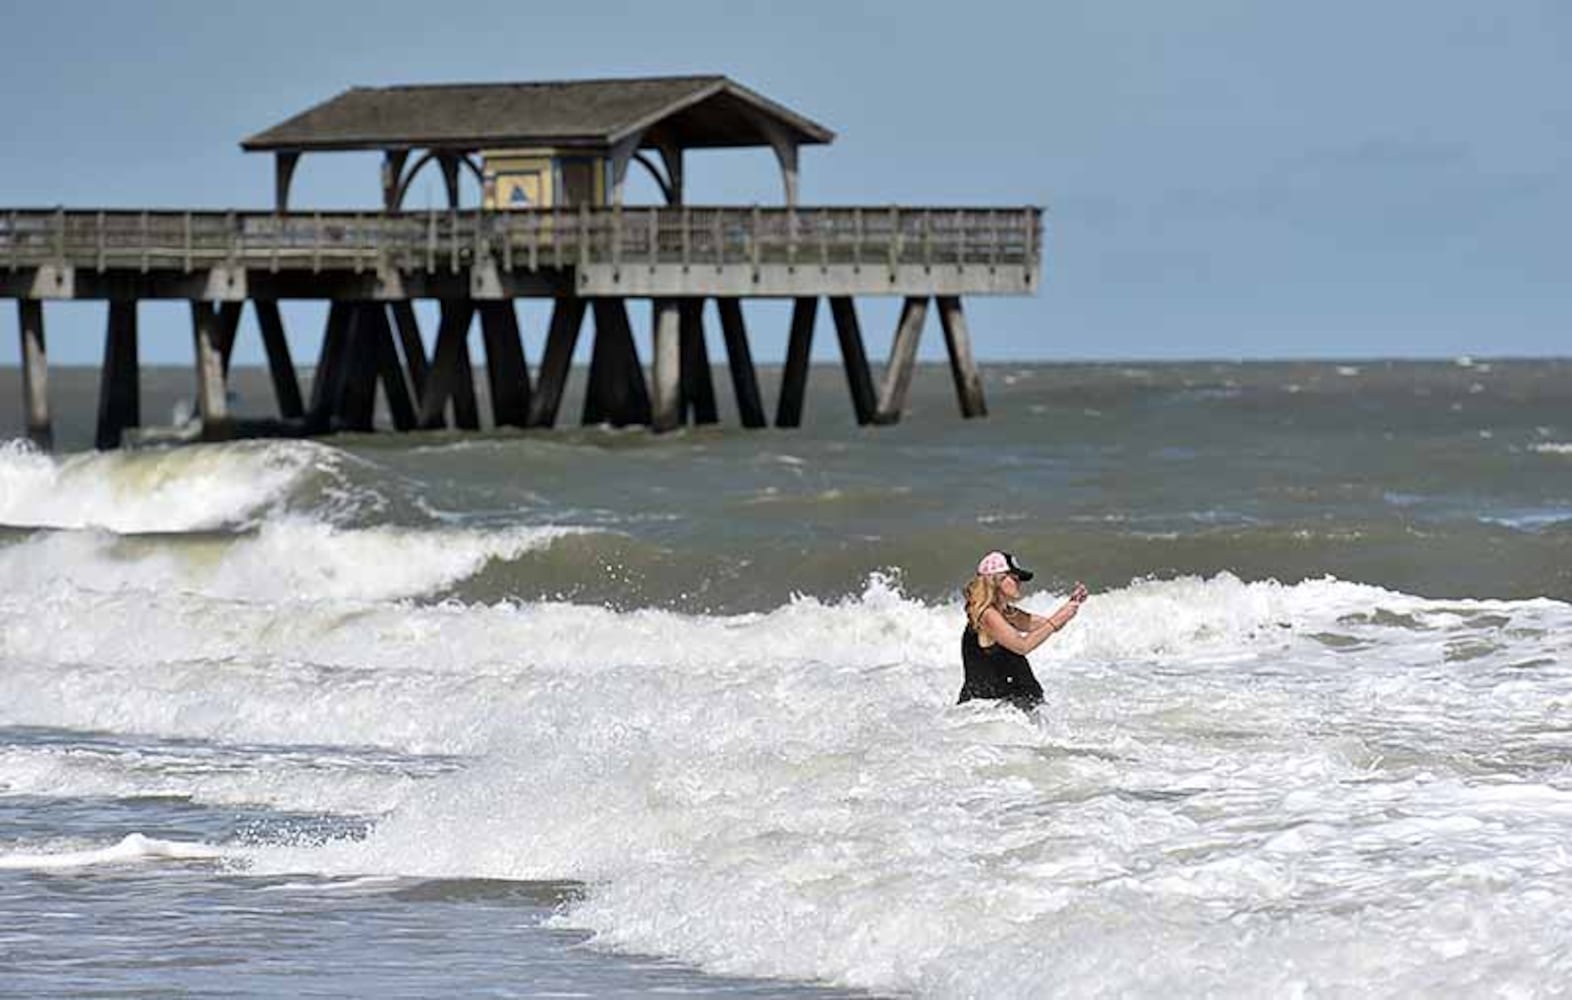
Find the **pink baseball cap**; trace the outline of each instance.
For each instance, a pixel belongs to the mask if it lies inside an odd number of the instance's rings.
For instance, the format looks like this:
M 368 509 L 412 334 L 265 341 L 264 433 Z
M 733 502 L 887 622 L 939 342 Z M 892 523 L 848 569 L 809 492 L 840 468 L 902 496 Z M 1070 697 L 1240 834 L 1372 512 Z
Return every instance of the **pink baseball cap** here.
M 991 575 L 1007 573 L 1022 581 L 1028 581 L 1032 579 L 1034 574 L 1020 565 L 1011 553 L 996 550 L 986 554 L 979 563 L 976 571 L 978 575 Z

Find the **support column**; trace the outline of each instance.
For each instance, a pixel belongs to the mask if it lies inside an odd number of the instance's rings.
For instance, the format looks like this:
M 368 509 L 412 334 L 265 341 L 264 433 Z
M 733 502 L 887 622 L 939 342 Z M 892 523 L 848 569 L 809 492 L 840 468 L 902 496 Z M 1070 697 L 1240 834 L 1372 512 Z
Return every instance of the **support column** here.
M 337 413 L 340 426 L 348 430 L 367 432 L 373 431 L 378 367 L 376 336 L 373 314 L 382 312 L 380 303 L 357 302 L 350 305 L 350 318 L 347 330 L 343 374 L 344 380 Z
M 362 309 L 362 339 L 366 341 L 374 361 L 377 380 L 381 386 L 395 431 L 405 432 L 415 429 L 417 421 L 414 407 L 386 309 L 382 303 L 367 303 Z
M 960 299 L 956 296 L 940 296 L 936 299 L 945 336 L 953 380 L 963 418 L 986 417 L 987 413 L 980 374 L 971 351 L 969 335 Z
M 385 212 L 393 212 L 398 210 L 402 175 L 409 153 L 407 149 L 385 150 L 381 173 L 381 179 Z
M 555 299 L 550 325 L 535 392 L 532 398 L 528 422 L 528 426 L 550 428 L 555 424 L 566 382 L 570 371 L 572 358 L 586 309 L 585 299 L 576 297 Z
M 109 302 L 105 349 L 100 379 L 98 418 L 95 447 L 101 450 L 118 448 L 122 442 L 124 429 L 140 425 L 137 317 L 137 303 L 133 301 L 113 301 Z
M 703 325 L 704 298 L 686 298 L 679 301 L 679 310 L 681 335 L 680 390 L 682 401 L 683 421 L 691 408 L 695 425 L 718 423 L 717 405 Z
M 845 296 L 834 296 L 829 299 L 839 341 L 841 353 L 857 423 L 862 426 L 873 422 L 876 408 L 876 402 L 871 374 L 864 347 L 853 299 Z
M 29 440 L 40 449 L 46 451 L 52 449 L 52 431 L 48 403 L 47 380 L 48 372 L 42 301 L 34 299 L 20 299 L 19 304 L 20 350 L 25 426 Z
M 453 400 L 455 427 L 472 430 L 479 429 L 478 413 L 474 402 L 473 375 L 469 360 L 467 339 L 474 312 L 474 303 L 469 300 L 446 300 L 441 303 L 441 317 L 431 366 L 421 398 L 417 416 L 419 426 L 425 430 L 444 427 L 443 412 L 449 398 Z
M 928 306 L 928 297 L 907 297 L 904 303 L 883 381 L 875 421 L 880 424 L 893 424 L 898 422 L 904 409 L 905 401 L 913 373 L 918 345 Z
M 255 301 L 254 305 L 267 358 L 272 382 L 281 417 L 285 419 L 298 419 L 304 417 L 304 409 L 298 380 L 277 303 L 273 301 Z
M 592 301 L 595 320 L 595 339 L 582 420 L 585 425 L 609 423 L 614 426 L 649 425 L 652 420 L 651 402 L 642 366 L 639 361 L 626 311 L 626 301 L 620 298 L 597 298 Z
M 231 431 L 227 406 L 226 368 L 224 363 L 222 339 L 223 333 L 219 307 L 208 301 L 191 301 L 198 405 L 202 423 L 201 437 L 205 440 L 221 440 L 229 437 Z
M 490 387 L 494 426 L 527 427 L 530 402 L 530 383 L 526 359 L 523 351 L 514 300 L 479 302 L 482 333 L 486 352 L 488 383 Z
M 226 301 L 218 304 L 218 323 L 215 336 L 214 345 L 219 350 L 225 379 L 227 380 L 231 365 L 231 360 L 242 314 L 244 302 Z
M 776 427 L 796 427 L 800 425 L 809 366 L 809 360 L 818 300 L 812 297 L 799 297 L 794 302 L 790 336 L 778 401 Z
M 658 432 L 670 431 L 682 425 L 684 412 L 682 392 L 680 307 L 677 299 L 659 298 L 652 301 L 653 349 L 652 369 L 653 381 L 653 403 L 651 428 Z
M 745 325 L 739 299 L 733 298 L 717 298 L 716 302 L 726 346 L 729 366 L 741 421 L 745 428 L 755 429 L 767 426 L 767 422 L 750 349 L 747 342 Z
M 307 414 L 308 432 L 315 434 L 325 433 L 333 429 L 333 422 L 343 390 L 349 327 L 353 309 L 352 303 L 334 302 L 330 306 L 325 326 L 322 344 L 313 374 L 310 409 Z
M 393 317 L 399 340 L 410 386 L 417 400 L 423 395 L 429 371 L 429 367 L 417 317 L 412 303 L 407 300 L 397 300 L 389 303 L 389 309 Z

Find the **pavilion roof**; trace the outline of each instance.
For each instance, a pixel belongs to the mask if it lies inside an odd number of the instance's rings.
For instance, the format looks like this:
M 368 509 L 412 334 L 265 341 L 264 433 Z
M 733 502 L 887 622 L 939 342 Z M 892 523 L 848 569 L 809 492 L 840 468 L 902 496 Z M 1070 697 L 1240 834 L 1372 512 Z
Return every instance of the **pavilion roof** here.
M 539 82 L 355 87 L 242 141 L 246 151 L 378 150 L 423 148 L 472 149 L 543 146 L 605 148 L 644 130 L 682 148 L 718 148 L 769 145 L 762 128 L 784 129 L 798 145 L 832 142 L 835 133 L 723 76 L 708 75 Z

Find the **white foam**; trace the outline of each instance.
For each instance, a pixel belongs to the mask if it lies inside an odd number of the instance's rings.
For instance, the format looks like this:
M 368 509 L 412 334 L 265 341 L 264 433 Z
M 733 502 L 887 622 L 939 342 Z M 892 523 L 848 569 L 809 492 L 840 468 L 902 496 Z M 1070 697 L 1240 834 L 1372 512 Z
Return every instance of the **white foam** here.
M 187 538 L 178 544 L 139 545 L 99 531 L 42 534 L 0 550 L 0 586 L 37 593 L 64 586 L 85 591 L 161 591 L 194 592 L 241 601 L 287 603 L 327 599 L 375 601 L 413 597 L 437 591 L 470 576 L 494 559 L 513 559 L 585 529 L 568 526 L 521 527 L 497 531 L 384 527 L 344 529 L 299 515 L 270 518 L 252 533 Z
M 322 444 L 291 442 L 250 442 L 160 450 L 89 453 L 53 458 L 16 441 L 0 446 L 0 524 L 72 528 L 95 527 L 121 532 L 190 531 L 248 522 L 261 512 L 280 505 L 292 490 L 313 474 L 333 469 L 343 454 Z
M 132 833 L 110 847 L 32 853 L 22 852 L 0 854 L 0 870 L 31 870 L 42 871 L 71 869 L 169 859 L 182 860 L 215 859 L 223 856 L 223 851 L 208 844 L 163 840 Z
M 1434 601 L 1329 579 L 1288 585 L 1223 577 L 1140 582 L 1095 596 L 1074 624 L 1032 656 L 1051 703 L 1037 719 L 994 705 L 953 706 L 960 610 L 909 599 L 883 577 L 843 603 L 801 598 L 763 615 L 701 616 L 651 610 L 626 614 L 567 604 L 411 607 L 326 600 L 293 606 L 110 591 L 58 603 L 38 622 L 39 594 L 0 598 L 0 721 L 237 741 L 366 744 L 467 756 L 460 770 L 379 789 L 387 814 L 363 839 L 237 847 L 229 859 L 260 875 L 578 878 L 591 887 L 558 921 L 592 931 L 600 945 L 681 958 L 717 972 L 799 977 L 922 996 L 1143 996 L 1174 989 L 1215 996 L 1470 993 L 1469 985 L 1564 982 L 1572 787 L 1555 734 L 1572 702 L 1572 609 L 1556 601 Z M 332 782 L 301 783 L 301 801 L 334 812 Z M 268 798 L 289 809 L 287 782 Z M 345 806 L 366 796 L 346 783 Z
M 1572 443 L 1558 442 L 1541 442 L 1529 446 L 1531 451 L 1543 454 L 1566 455 L 1572 455 Z

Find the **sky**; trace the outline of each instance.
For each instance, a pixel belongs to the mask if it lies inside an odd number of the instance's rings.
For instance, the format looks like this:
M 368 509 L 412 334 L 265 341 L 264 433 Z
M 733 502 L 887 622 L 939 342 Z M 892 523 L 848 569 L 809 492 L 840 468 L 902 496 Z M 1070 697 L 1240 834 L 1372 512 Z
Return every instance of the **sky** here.
M 974 349 L 982 360 L 1567 356 L 1572 346 L 1572 5 L 1551 0 L 1319 0 L 1313 4 L 1234 0 L 1040 0 L 1034 3 L 608 2 L 275 0 L 262 4 L 0 0 L 0 91 L 10 96 L 0 138 L 0 207 L 268 208 L 272 194 L 272 158 L 239 151 L 238 141 L 354 85 L 722 73 L 835 130 L 836 142 L 802 152 L 802 204 L 1043 205 L 1047 211 L 1045 284 L 1035 297 L 967 299 Z M 779 203 L 780 175 L 768 150 L 690 153 L 687 196 L 693 203 Z M 376 207 L 379 162 L 374 155 L 324 154 L 302 160 L 291 199 L 297 208 Z M 51 363 L 96 363 L 103 344 L 103 303 L 49 304 L 46 315 Z M 146 362 L 190 359 L 189 318 L 175 305 L 144 306 L 142 356 Z M 764 306 L 748 314 L 761 362 L 785 339 L 785 312 Z M 875 357 L 889 343 L 897 302 L 863 300 L 863 328 Z M 17 359 L 16 309 L 0 306 L 0 364 Z M 295 308 L 290 339 L 309 356 L 321 319 Z M 410 193 L 410 208 L 442 199 L 434 173 Z M 634 171 L 629 201 L 656 201 L 655 188 Z M 922 356 L 943 357 L 936 320 L 930 319 Z M 835 357 L 825 316 L 815 350 Z M 243 330 L 238 363 L 261 356 Z M 526 310 L 527 347 L 543 321 Z

